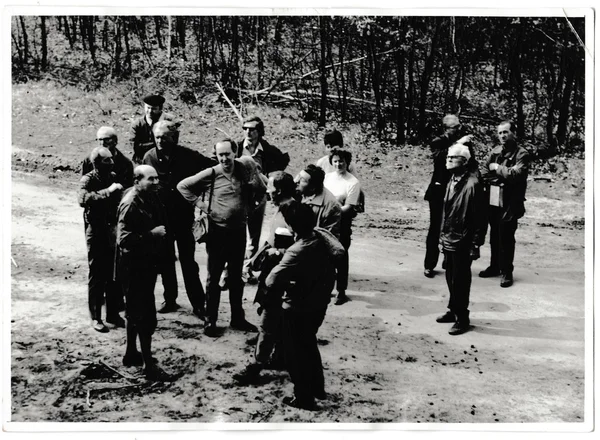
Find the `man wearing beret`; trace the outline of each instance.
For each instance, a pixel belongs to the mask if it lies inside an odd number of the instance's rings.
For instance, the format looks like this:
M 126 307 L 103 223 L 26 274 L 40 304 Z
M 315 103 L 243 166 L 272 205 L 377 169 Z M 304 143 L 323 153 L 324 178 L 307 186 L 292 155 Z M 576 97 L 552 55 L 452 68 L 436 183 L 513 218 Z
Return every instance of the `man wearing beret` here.
M 155 123 L 164 120 L 173 120 L 173 115 L 163 112 L 163 106 L 166 99 L 160 95 L 147 95 L 143 100 L 144 116 L 134 120 L 131 128 L 130 141 L 134 152 L 132 159 L 135 164 L 141 164 L 145 153 L 156 146 L 152 130 Z
M 159 181 L 159 197 L 166 209 L 168 222 L 167 229 L 167 250 L 173 256 L 165 262 L 161 272 L 164 290 L 164 302 L 158 313 L 174 312 L 180 306 L 176 303 L 177 293 L 177 284 L 174 254 L 174 243 L 176 243 L 186 291 L 195 315 L 204 320 L 205 308 L 205 294 L 199 276 L 199 267 L 195 260 L 195 242 L 192 230 L 194 218 L 194 207 L 187 202 L 177 190 L 177 184 L 182 180 L 214 165 L 215 161 L 204 156 L 197 151 L 178 145 L 179 133 L 179 124 L 172 121 L 158 121 L 153 127 L 156 146 L 146 153 L 143 159 L 143 164 L 151 165 L 158 173 Z
M 486 208 L 483 189 L 476 171 L 469 170 L 468 164 L 471 154 L 467 146 L 456 143 L 448 149 L 446 167 L 451 175 L 445 193 L 443 204 L 443 216 L 440 240 L 446 261 L 446 279 L 450 295 L 447 312 L 435 320 L 440 323 L 455 323 L 448 333 L 452 335 L 459 335 L 469 330 L 470 326 L 469 309 L 468 311 L 471 282 L 471 263 L 480 257 L 479 247 L 484 243 L 486 228 Z

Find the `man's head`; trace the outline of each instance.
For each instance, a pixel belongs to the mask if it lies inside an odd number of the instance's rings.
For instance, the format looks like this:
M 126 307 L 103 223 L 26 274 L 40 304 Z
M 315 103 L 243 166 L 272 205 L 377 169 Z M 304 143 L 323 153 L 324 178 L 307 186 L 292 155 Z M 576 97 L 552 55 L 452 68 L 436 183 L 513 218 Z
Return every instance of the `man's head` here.
M 510 121 L 504 121 L 498 125 L 497 131 L 498 137 L 500 142 L 503 147 L 512 146 L 515 140 L 515 135 L 514 124 Z
M 309 196 L 321 193 L 323 189 L 323 185 L 325 174 L 323 169 L 313 164 L 309 164 L 298 174 L 297 191 L 304 196 Z
M 113 166 L 112 154 L 106 147 L 98 146 L 93 149 L 90 155 L 90 159 L 94 167 L 99 173 L 103 174 L 107 174 L 112 170 Z
M 295 234 L 300 238 L 308 236 L 311 234 L 316 224 L 316 219 L 311 207 L 307 205 L 294 200 L 289 203 L 282 205 L 281 211 L 285 221 Z
M 142 193 L 156 191 L 158 188 L 159 179 L 156 171 L 153 166 L 147 165 L 139 165 L 134 168 L 134 186 L 137 190 L 137 191 Z
M 177 145 L 179 134 L 179 124 L 175 122 L 163 120 L 158 122 L 154 125 L 152 129 L 154 137 L 158 150 L 162 150 L 167 153 L 171 151 L 171 149 Z
M 471 157 L 470 153 L 469 148 L 462 144 L 457 143 L 451 146 L 448 150 L 446 162 L 446 167 L 449 171 L 458 173 L 464 171 L 467 163 Z
M 264 135 L 264 125 L 261 119 L 256 116 L 244 118 L 243 127 L 245 138 L 250 144 L 254 144 L 260 140 Z
M 118 140 L 116 132 L 113 127 L 103 126 L 98 129 L 96 137 L 97 142 L 98 146 L 102 146 L 107 148 L 113 153 L 114 153 Z
M 333 148 L 343 148 L 344 143 L 343 142 L 343 138 L 341 133 L 334 129 L 327 132 L 324 137 L 324 143 L 328 152 Z
M 164 96 L 158 95 L 149 95 L 143 98 L 144 108 L 144 114 L 150 121 L 155 122 L 159 119 L 162 114 L 163 107 L 165 100 Z
M 452 139 L 458 136 L 461 125 L 458 117 L 452 114 L 448 114 L 442 119 L 442 123 L 444 128 L 445 133 Z
M 232 171 L 237 149 L 237 144 L 233 140 L 229 139 L 223 139 L 215 144 L 214 151 L 215 149 L 215 155 L 218 161 L 221 165 L 224 171 L 228 173 Z
M 281 171 L 275 171 L 270 174 L 268 179 L 267 190 L 270 199 L 275 206 L 279 206 L 281 202 L 291 199 L 294 197 L 296 187 L 291 174 Z

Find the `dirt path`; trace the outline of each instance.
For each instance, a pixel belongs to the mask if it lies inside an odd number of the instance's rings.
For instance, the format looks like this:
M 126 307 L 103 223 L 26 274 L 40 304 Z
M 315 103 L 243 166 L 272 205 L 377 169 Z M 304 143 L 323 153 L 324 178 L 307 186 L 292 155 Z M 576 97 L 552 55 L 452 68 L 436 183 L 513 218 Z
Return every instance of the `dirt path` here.
M 584 217 L 582 201 L 562 200 L 560 213 L 555 211 L 555 200 L 529 196 L 527 213 L 517 234 L 515 286 L 501 290 L 498 280 L 473 279 L 471 312 L 474 330 L 457 338 L 447 335 L 448 324 L 435 324 L 435 317 L 446 309 L 447 291 L 442 273 L 430 280 L 422 276 L 424 217 L 407 204 L 372 201 L 370 213 L 360 220 L 353 242 L 351 249 L 350 303 L 340 307 L 332 306 L 319 333 L 329 399 L 320 404 L 321 411 L 311 413 L 285 407 L 280 399 L 292 390 L 285 373 L 269 372 L 260 386 L 236 387 L 230 376 L 251 359 L 253 348 L 244 343 L 248 335 L 228 330 L 217 340 L 204 337 L 180 286 L 181 311 L 160 317 L 154 345 L 157 357 L 166 370 L 182 375 L 174 384 L 145 384 L 113 390 L 94 387 L 127 384 L 123 377 L 88 373 L 100 360 L 141 382 L 137 369 L 121 367 L 125 337 L 124 330 L 112 330 L 104 336 L 93 331 L 89 324 L 86 303 L 87 266 L 81 211 L 76 201 L 76 185 L 23 174 L 13 174 L 12 255 L 19 267 L 13 266 L 11 292 L 12 421 L 245 422 L 482 422 L 584 422 L 584 233 L 570 220 Z M 258 322 L 251 300 L 254 288 L 247 288 L 244 302 L 250 321 Z M 482 250 L 482 258 L 473 265 L 474 275 L 485 267 L 490 255 L 487 244 Z M 229 307 L 224 294 L 219 325 L 228 323 Z M 204 247 L 197 251 L 203 281 L 206 275 Z M 406 222 L 386 223 L 390 211 L 404 217 Z M 156 299 L 160 302 L 163 290 L 158 283 Z

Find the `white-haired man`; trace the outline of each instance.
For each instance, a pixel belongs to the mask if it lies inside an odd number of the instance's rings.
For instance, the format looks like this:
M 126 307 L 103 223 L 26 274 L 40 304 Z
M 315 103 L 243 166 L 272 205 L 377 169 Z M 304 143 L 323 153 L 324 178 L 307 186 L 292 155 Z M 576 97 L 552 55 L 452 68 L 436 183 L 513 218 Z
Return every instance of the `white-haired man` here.
M 115 175 L 116 182 L 120 183 L 125 190 L 133 185 L 133 163 L 117 148 L 118 142 L 117 133 L 113 127 L 103 126 L 97 130 L 96 138 L 97 146 L 107 148 L 112 155 L 113 165 L 112 171 Z M 82 177 L 92 171 L 94 167 L 89 155 L 83 159 L 81 173 Z
M 468 309 L 471 283 L 471 263 L 480 257 L 479 248 L 485 239 L 486 225 L 486 214 L 483 188 L 476 173 L 468 169 L 468 163 L 471 156 L 469 148 L 461 144 L 455 144 L 447 150 L 446 167 L 451 174 L 444 198 L 442 227 L 440 239 L 442 250 L 446 259 L 446 279 L 450 295 L 448 306 L 448 312 L 437 318 L 437 322 L 444 323 L 455 323 L 449 332 L 452 335 L 459 335 L 469 330 L 470 326 L 469 310 Z

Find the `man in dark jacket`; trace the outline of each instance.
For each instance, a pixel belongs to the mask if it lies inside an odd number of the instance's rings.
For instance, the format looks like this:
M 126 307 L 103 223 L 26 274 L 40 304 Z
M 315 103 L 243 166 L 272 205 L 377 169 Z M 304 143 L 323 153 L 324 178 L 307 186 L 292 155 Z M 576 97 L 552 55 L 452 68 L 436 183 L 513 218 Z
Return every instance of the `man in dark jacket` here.
M 270 144 L 263 138 L 265 130 L 263 121 L 258 117 L 254 116 L 248 117 L 243 121 L 243 128 L 245 135 L 244 140 L 239 143 L 239 147 L 237 153 L 237 157 L 244 155 L 251 156 L 257 164 L 260 173 L 267 177 L 274 171 L 284 171 L 290 161 L 288 153 L 283 153 L 276 147 Z M 266 201 L 265 197 L 259 205 L 251 214 L 248 220 L 249 246 L 246 251 L 246 261 L 244 267 L 243 279 L 247 282 L 253 284 L 257 281 L 248 267 L 248 262 L 257 252 L 260 241 L 260 236 L 265 213 Z
M 431 180 L 425 194 L 425 200 L 429 202 L 430 214 L 430 220 L 428 233 L 426 241 L 426 253 L 424 263 L 424 275 L 429 278 L 433 278 L 435 274 L 434 270 L 437 264 L 439 257 L 439 244 L 440 230 L 443 212 L 443 204 L 446 187 L 450 177 L 450 173 L 446 168 L 446 158 L 448 149 L 456 142 L 464 144 L 470 142 L 472 136 L 465 136 L 459 139 L 461 126 L 457 115 L 446 115 L 442 121 L 444 129 L 444 134 L 434 139 L 430 145 L 433 161 L 434 168 Z
M 113 165 L 112 171 L 115 175 L 116 182 L 120 183 L 123 187 L 123 189 L 127 189 L 133 185 L 133 163 L 117 148 L 118 142 L 118 137 L 113 127 L 103 126 L 98 129 L 96 137 L 97 146 L 104 147 L 108 149 L 112 155 Z M 82 176 L 84 176 L 94 169 L 93 165 L 89 155 L 84 158 L 82 165 Z
M 314 214 L 309 206 L 294 201 L 282 207 L 283 217 L 295 235 L 297 241 L 286 250 L 282 260 L 270 273 L 266 280 L 266 285 L 270 292 L 285 292 L 282 299 L 283 331 L 283 344 L 287 368 L 294 386 L 294 397 L 287 397 L 282 401 L 288 405 L 304 409 L 314 409 L 314 399 L 325 399 L 323 368 L 317 342 L 317 332 L 324 319 L 335 280 L 335 271 L 333 259 L 324 241 L 314 230 L 315 222 Z M 338 247 L 342 249 L 338 241 Z
M 160 95 L 147 95 L 143 100 L 144 115 L 134 120 L 131 127 L 130 141 L 133 151 L 133 155 L 132 159 L 134 163 L 138 164 L 142 163 L 145 153 L 156 146 L 152 130 L 155 123 L 159 121 L 165 120 L 169 121 L 173 120 L 173 115 L 163 112 L 163 106 L 166 99 Z
M 101 314 L 104 300 L 106 295 L 106 321 L 118 327 L 124 327 L 125 323 L 119 315 L 119 311 L 122 301 L 120 287 L 114 280 L 113 273 L 115 249 L 115 237 L 117 208 L 122 195 L 123 185 L 117 182 L 113 167 L 113 160 L 110 151 L 106 148 L 99 146 L 94 149 L 90 156 L 90 161 L 93 165 L 94 169 L 82 177 L 79 195 L 79 203 L 84 209 L 85 234 L 88 253 L 89 272 L 88 285 L 88 302 L 93 328 L 99 332 L 108 332 L 108 328 L 104 325 Z
M 498 125 L 498 136 L 501 145 L 494 148 L 487 157 L 482 173 L 482 177 L 487 186 L 490 198 L 489 209 L 490 239 L 491 257 L 490 266 L 478 274 L 484 278 L 502 275 L 500 287 L 510 287 L 513 283 L 513 265 L 515 249 L 515 234 L 518 226 L 517 222 L 525 213 L 524 205 L 530 157 L 528 152 L 523 148 L 517 145 L 514 132 L 514 124 L 508 120 Z
M 451 172 L 451 177 L 447 187 L 443 205 L 444 214 L 442 224 L 440 241 L 446 260 L 446 279 L 450 295 L 447 313 L 437 318 L 437 322 L 444 323 L 455 322 L 448 334 L 458 335 L 467 331 L 471 327 L 468 308 L 471 283 L 471 261 L 480 258 L 479 248 L 485 239 L 485 205 L 483 188 L 476 173 L 469 171 L 467 164 L 471 156 L 468 147 L 460 144 L 456 144 L 448 149 L 446 167 Z
M 126 296 L 127 338 L 125 355 L 122 362 L 126 366 L 144 366 L 144 373 L 148 379 L 165 381 L 173 379 L 157 366 L 151 350 L 151 340 L 157 324 L 154 291 L 160 261 L 163 257 L 168 223 L 165 209 L 156 193 L 158 186 L 158 175 L 152 167 L 147 165 L 140 165 L 134 169 L 134 187 L 125 194 L 119 206 L 117 234 L 118 264 Z M 137 340 L 139 336 L 141 354 L 137 349 Z
M 159 197 L 165 206 L 168 218 L 169 228 L 167 232 L 167 250 L 171 255 L 161 272 L 164 289 L 164 302 L 158 313 L 166 313 L 178 310 L 177 297 L 177 284 L 174 253 L 174 245 L 177 241 L 177 249 L 183 275 L 185 287 L 194 314 L 204 320 L 205 310 L 205 294 L 199 276 L 199 267 L 195 260 L 195 241 L 193 236 L 192 227 L 194 219 L 194 207 L 187 202 L 177 190 L 177 184 L 182 180 L 214 165 L 214 161 L 191 149 L 178 145 L 177 141 L 179 137 L 178 124 L 171 121 L 158 121 L 153 128 L 154 136 L 157 146 L 146 153 L 143 160 L 144 164 L 151 165 L 159 175 Z

